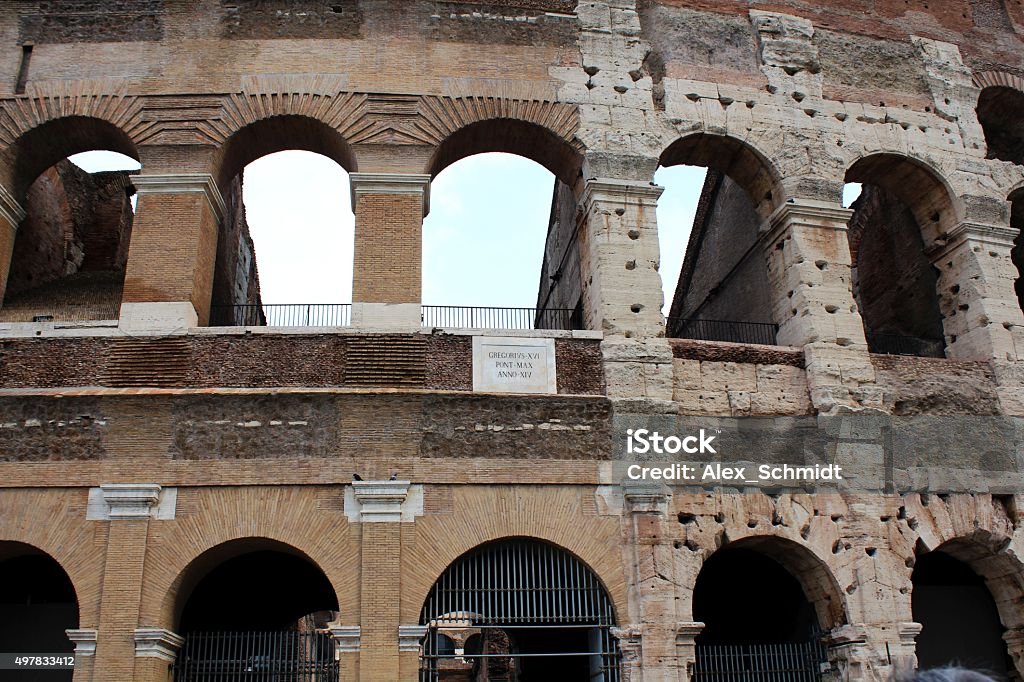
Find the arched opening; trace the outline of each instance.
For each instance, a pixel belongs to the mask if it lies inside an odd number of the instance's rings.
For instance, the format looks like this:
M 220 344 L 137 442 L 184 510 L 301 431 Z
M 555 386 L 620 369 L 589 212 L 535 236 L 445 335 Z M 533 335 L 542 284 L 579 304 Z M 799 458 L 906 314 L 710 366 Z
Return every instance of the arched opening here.
M 439 146 L 427 168 L 433 179 L 431 187 L 431 210 L 423 225 L 423 324 L 427 327 L 470 327 L 520 329 L 578 329 L 583 327 L 583 294 L 576 214 L 580 156 L 571 144 L 540 125 L 510 119 L 497 119 L 473 123 L 455 132 Z
M 595 574 L 580 559 L 557 547 L 537 540 L 516 538 L 492 542 L 473 549 L 454 561 L 436 582 L 423 606 L 420 623 L 429 628 L 422 647 L 420 679 L 424 682 L 506 680 L 510 682 L 541 682 L 549 680 L 615 682 L 621 679 L 617 645 L 610 631 L 616 620 L 611 599 Z
M 665 288 L 668 337 L 774 345 L 777 329 L 760 226 L 777 205 L 780 178 L 769 162 L 749 145 L 730 137 L 700 134 L 676 140 L 662 155 L 655 181 L 666 188 L 658 204 L 659 239 L 662 252 L 662 277 Z
M 211 326 L 348 326 L 351 318 L 354 224 L 348 176 L 355 163 L 350 147 L 337 131 L 316 119 L 291 115 L 269 117 L 240 129 L 225 143 L 215 162 L 217 181 L 225 202 L 225 215 L 220 224 L 211 300 Z
M 861 184 L 859 196 L 850 206 L 854 211 L 847 230 L 850 245 L 852 288 L 863 322 L 869 350 L 878 353 L 941 357 L 945 355 L 943 320 L 938 291 L 940 273 L 926 254 L 926 249 L 941 240 L 955 220 L 955 211 L 948 190 L 928 169 L 911 159 L 890 154 L 879 154 L 862 158 L 847 171 L 846 182 Z
M 322 571 L 307 556 L 285 544 L 264 539 L 246 539 L 219 545 L 194 560 L 179 579 L 178 600 L 176 604 L 177 632 L 186 639 L 175 664 L 175 682 L 200 681 L 220 674 L 225 679 L 259 679 L 260 674 L 278 673 L 284 676 L 306 674 L 302 679 L 326 680 L 337 679 L 338 669 L 327 625 L 337 617 L 338 603 L 334 589 Z
M 695 679 L 714 680 L 735 679 L 734 674 L 772 682 L 794 679 L 818 680 L 827 661 L 822 636 L 844 620 L 838 589 L 825 566 L 805 549 L 789 541 L 773 538 L 749 538 L 725 545 L 707 559 L 698 575 L 693 594 L 693 619 L 706 625 L 697 639 Z
M 84 117 L 71 117 L 48 122 L 26 133 L 7 154 L 14 154 L 12 185 L 25 214 L 16 234 L 0 315 L 0 322 L 93 322 L 118 319 L 134 216 L 132 176 L 140 170 L 137 153 L 128 136 L 108 122 Z
M 79 628 L 79 612 L 76 592 L 68 575 L 54 559 L 45 553 L 26 544 L 14 542 L 0 542 L 0 644 L 5 652 L 14 653 L 48 655 L 73 653 L 75 648 L 65 631 Z M 40 675 L 40 670 L 4 670 L 2 678 L 14 682 L 28 682 L 43 676 L 48 680 L 71 680 L 73 671 L 69 669 L 60 669 Z
M 976 545 L 960 541 L 954 541 L 917 557 L 912 575 L 912 612 L 914 621 L 923 626 L 916 640 L 917 665 L 923 669 L 953 665 L 959 665 L 996 674 L 998 679 L 1018 679 L 1002 636 L 1005 631 L 995 600 L 986 579 L 973 568 L 971 558 L 978 559 L 985 556 Z M 1019 580 L 1010 582 L 1017 582 L 1015 592 L 1020 593 Z M 1011 609 L 1017 609 L 1016 604 L 1009 604 Z M 1002 582 L 1001 576 L 996 578 L 997 583 Z
M 987 158 L 1011 162 L 1020 165 L 1024 165 L 1024 92 L 1006 86 L 989 86 L 981 91 L 976 111 L 985 136 L 987 147 Z

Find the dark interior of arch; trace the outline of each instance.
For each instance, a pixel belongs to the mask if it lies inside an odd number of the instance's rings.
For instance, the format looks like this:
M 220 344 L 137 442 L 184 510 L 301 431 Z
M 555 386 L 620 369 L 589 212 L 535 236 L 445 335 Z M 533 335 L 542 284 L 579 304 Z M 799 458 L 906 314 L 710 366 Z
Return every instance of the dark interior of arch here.
M 957 664 L 1002 675 L 1012 668 L 1002 636 L 1003 630 L 995 603 L 983 580 L 965 563 L 941 551 L 933 551 L 917 558 L 912 576 L 912 614 L 915 622 L 922 624 L 923 628 L 916 640 L 918 662 L 921 669 Z
M 504 152 L 524 157 L 543 165 L 562 182 L 571 187 L 576 184 L 582 162 L 580 154 L 566 141 L 540 125 L 512 119 L 492 119 L 471 124 L 456 131 L 441 144 L 430 161 L 429 172 L 434 177 L 450 165 L 464 158 L 477 154 L 489 152 Z
M 196 583 L 181 610 L 180 633 L 228 631 L 280 631 L 296 629 L 301 620 L 309 616 L 330 620 L 326 613 L 338 611 L 338 602 L 332 586 L 320 569 L 303 557 L 277 550 L 256 550 L 234 556 L 216 565 Z
M 231 182 L 250 163 L 266 155 L 287 150 L 302 150 L 317 153 L 332 159 L 350 173 L 356 170 L 355 161 L 351 148 L 339 132 L 319 120 L 303 116 L 291 115 L 279 115 L 260 120 L 242 128 L 232 135 L 219 152 L 215 164 L 217 171 L 216 178 L 222 193 L 227 193 Z
M 74 651 L 74 646 L 67 636 L 65 630 L 79 628 L 79 616 L 77 599 L 73 585 L 64 570 L 49 556 L 25 546 L 0 543 L 0 651 L 45 654 L 70 653 Z M 18 671 L 6 670 L 0 677 L 11 682 L 26 682 L 41 678 L 39 671 Z M 46 672 L 45 680 L 72 680 L 72 670 Z
M 1018 277 L 1015 281 L 1015 289 L 1020 307 L 1024 312 L 1024 188 L 1011 195 L 1011 227 L 1016 230 L 1016 235 L 1011 253 L 1011 258 L 1018 272 Z
M 1009 87 L 993 86 L 983 89 L 979 97 L 977 109 L 978 119 L 983 129 L 987 145 L 987 157 L 1024 165 L 1024 93 Z
M 485 544 L 461 556 L 442 574 L 428 596 L 421 613 L 421 623 L 431 628 L 424 645 L 423 669 L 434 680 L 475 680 L 514 679 L 520 682 L 574 681 L 615 682 L 619 681 L 618 654 L 609 629 L 616 622 L 611 599 L 595 575 L 580 559 L 553 545 L 527 539 L 512 539 Z M 448 643 L 439 635 L 464 643 L 466 658 L 433 660 Z
M 864 184 L 861 194 L 852 206 L 854 213 L 849 223 L 847 235 L 850 243 L 853 294 L 861 314 L 870 350 L 877 352 L 897 350 L 916 355 L 943 357 L 945 346 L 941 313 L 937 291 L 938 271 L 925 254 L 921 232 L 912 212 L 895 194 L 875 184 Z
M 925 246 L 929 246 L 929 242 L 955 226 L 956 216 L 950 193 L 941 181 L 923 165 L 909 158 L 893 154 L 880 153 L 868 156 L 859 160 L 846 171 L 845 182 L 877 186 L 891 193 L 911 211 L 921 231 Z
M 773 644 L 808 642 L 821 632 L 814 606 L 806 597 L 799 581 L 779 563 L 761 552 L 740 547 L 726 547 L 714 552 L 704 564 L 695 585 L 693 597 L 694 620 L 706 624 L 696 641 L 701 645 Z
M 63 159 L 78 153 L 95 150 L 108 150 L 117 152 L 138 160 L 139 156 L 134 144 L 126 133 L 109 122 L 91 117 L 71 116 L 46 122 L 25 133 L 7 154 L 13 154 L 14 177 L 12 190 L 19 201 L 23 199 L 28 188 L 44 171 Z

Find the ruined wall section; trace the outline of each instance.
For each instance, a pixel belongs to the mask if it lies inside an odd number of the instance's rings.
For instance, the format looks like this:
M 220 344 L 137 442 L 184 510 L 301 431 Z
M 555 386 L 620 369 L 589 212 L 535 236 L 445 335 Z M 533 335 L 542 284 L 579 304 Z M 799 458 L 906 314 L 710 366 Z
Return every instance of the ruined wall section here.
M 539 283 L 537 306 L 538 310 L 551 309 L 562 309 L 575 310 L 581 305 L 582 289 L 580 266 L 578 206 L 573 189 L 561 182 L 556 180 L 552 201 L 552 207 Z
M 760 221 L 746 192 L 726 175 L 712 171 L 708 173 L 695 219 L 680 279 L 670 313 L 672 318 L 771 323 L 771 303 L 765 262 L 759 239 Z
M 234 179 L 224 196 L 225 213 L 220 225 L 217 246 L 217 255 L 212 297 L 212 306 L 261 305 L 261 300 L 255 248 L 247 222 L 242 189 L 243 181 L 241 175 Z

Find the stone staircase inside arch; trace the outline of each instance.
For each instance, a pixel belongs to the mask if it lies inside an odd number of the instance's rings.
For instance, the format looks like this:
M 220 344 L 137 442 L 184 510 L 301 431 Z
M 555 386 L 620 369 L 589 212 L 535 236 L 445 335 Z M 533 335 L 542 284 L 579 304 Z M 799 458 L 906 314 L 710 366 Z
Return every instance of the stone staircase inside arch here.
M 420 336 L 368 336 L 366 337 L 353 337 L 348 341 L 346 365 L 345 384 L 353 386 L 368 386 L 424 387 L 426 377 L 426 340 Z
M 149 339 L 127 338 L 113 340 L 106 367 L 100 379 L 102 385 L 113 387 L 149 387 L 172 388 L 184 386 L 191 363 L 191 345 L 185 337 L 165 337 Z

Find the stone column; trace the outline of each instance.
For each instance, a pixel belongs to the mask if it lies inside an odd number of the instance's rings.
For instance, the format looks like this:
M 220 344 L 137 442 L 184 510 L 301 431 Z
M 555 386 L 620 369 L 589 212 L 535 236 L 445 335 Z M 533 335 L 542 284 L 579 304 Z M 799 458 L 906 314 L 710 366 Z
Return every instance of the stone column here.
M 109 520 L 106 557 L 103 578 L 99 623 L 96 645 L 95 670 L 102 675 L 104 682 L 166 682 L 168 673 L 167 658 L 146 661 L 137 666 L 135 658 L 138 654 L 136 632 L 138 620 L 149 521 L 159 500 L 161 487 L 153 484 L 109 484 L 100 486 L 100 497 L 105 509 L 102 517 Z
M 881 391 L 874 387 L 875 375 L 868 354 L 862 320 L 853 297 L 851 283 L 851 258 L 846 230 L 852 211 L 829 202 L 805 199 L 791 199 L 778 208 L 770 217 L 765 226 L 768 231 L 764 241 L 768 275 L 775 301 L 773 315 L 779 327 L 777 342 L 781 345 L 804 347 L 807 358 L 807 378 L 813 405 L 821 412 L 830 413 L 840 406 L 881 408 Z
M 208 324 L 216 257 L 219 224 L 224 215 L 224 200 L 212 176 L 200 173 L 134 176 L 132 181 L 138 192 L 138 201 L 129 250 L 119 326 L 133 332 L 165 332 Z
M 401 577 L 401 525 L 403 504 L 408 496 L 410 485 L 409 481 L 359 481 L 352 484 L 354 499 L 358 506 L 358 520 L 361 532 L 361 583 L 360 587 L 361 629 L 361 648 L 359 656 L 359 681 L 364 682 L 394 682 L 398 680 L 416 680 L 416 674 L 401 670 L 399 640 Z
M 0 185 L 0 305 L 3 302 L 18 228 L 20 224 L 26 217 L 25 211 L 7 190 Z
M 65 631 L 68 638 L 75 646 L 75 666 L 73 674 L 73 682 L 88 682 L 93 679 L 94 665 L 97 637 L 97 630 L 92 628 L 81 628 L 77 629 L 69 629 Z
M 660 259 L 656 218 L 656 206 L 663 189 L 650 183 L 597 177 L 586 182 L 580 202 L 586 221 L 580 244 L 581 276 L 584 286 L 584 309 L 588 328 L 602 331 L 608 336 L 623 336 L 627 338 L 656 337 L 664 335 L 662 282 L 659 275 Z
M 894 633 L 893 628 L 859 624 L 843 625 L 833 629 L 828 636 L 829 661 L 839 680 L 846 682 L 868 680 L 880 682 L 890 680 L 894 672 L 902 672 L 916 667 L 915 640 L 921 629 L 921 624 L 910 622 L 898 623 Z
M 340 664 L 341 680 L 354 680 L 359 679 L 359 654 L 361 642 L 361 628 L 357 625 L 331 625 L 328 630 L 335 644 L 335 658 Z
M 353 209 L 355 213 L 355 234 L 353 276 L 353 325 L 361 327 L 420 327 L 420 314 L 422 283 L 422 221 L 429 211 L 430 175 L 387 173 L 351 173 L 350 177 Z
M 1011 330 L 1024 331 L 1024 319 L 1013 285 L 1018 275 L 1010 254 L 1017 231 L 1006 225 L 991 225 L 964 222 L 950 232 L 944 245 L 932 250 L 928 254 L 939 273 L 937 285 L 949 357 L 1010 362 L 1019 359 Z

